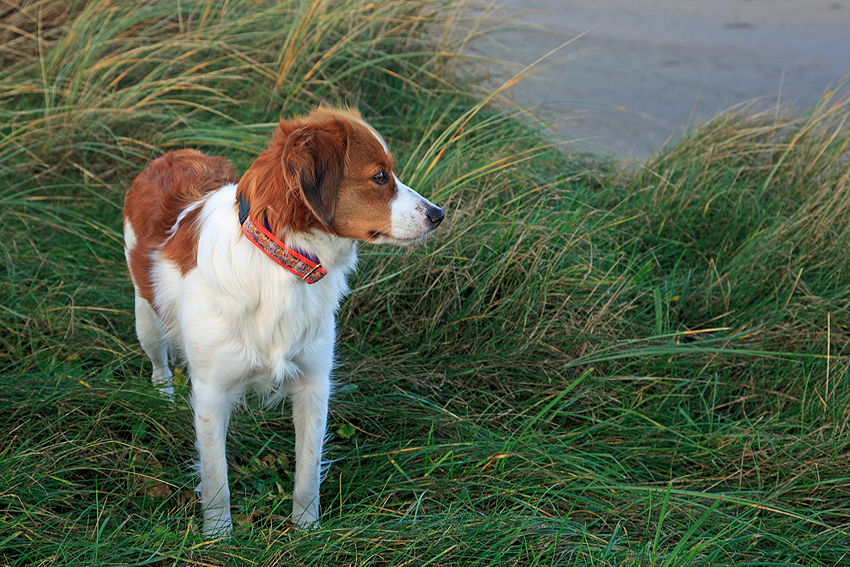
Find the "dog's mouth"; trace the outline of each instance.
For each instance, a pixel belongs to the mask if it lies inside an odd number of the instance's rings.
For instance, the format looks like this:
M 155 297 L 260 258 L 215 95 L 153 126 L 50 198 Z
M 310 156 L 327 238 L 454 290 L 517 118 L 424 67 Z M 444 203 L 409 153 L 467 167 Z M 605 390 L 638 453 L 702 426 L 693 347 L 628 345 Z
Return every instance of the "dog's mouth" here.
M 377 244 L 385 243 L 398 244 L 403 245 L 413 243 L 423 239 L 426 235 L 410 238 L 403 238 L 395 237 L 384 232 L 374 230 L 368 232 L 368 241 L 372 243 L 379 243 Z

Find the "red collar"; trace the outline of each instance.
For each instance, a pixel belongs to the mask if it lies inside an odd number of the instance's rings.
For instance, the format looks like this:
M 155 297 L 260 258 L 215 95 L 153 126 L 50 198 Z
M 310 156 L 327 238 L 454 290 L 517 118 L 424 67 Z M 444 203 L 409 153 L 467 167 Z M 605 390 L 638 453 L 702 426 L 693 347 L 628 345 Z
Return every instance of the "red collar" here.
M 289 247 L 275 236 L 267 227 L 260 224 L 250 213 L 250 209 L 245 199 L 239 194 L 239 213 L 242 230 L 246 237 L 276 263 L 310 284 L 316 283 L 324 277 L 327 273 L 318 259 L 314 259 Z

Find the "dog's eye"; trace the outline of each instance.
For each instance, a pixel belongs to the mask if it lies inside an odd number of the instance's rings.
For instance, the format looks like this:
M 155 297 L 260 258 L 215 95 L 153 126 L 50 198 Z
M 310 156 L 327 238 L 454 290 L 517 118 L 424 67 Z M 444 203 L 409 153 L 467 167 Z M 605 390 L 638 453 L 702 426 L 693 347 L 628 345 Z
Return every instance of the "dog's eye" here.
M 389 178 L 386 173 L 382 171 L 376 175 L 372 178 L 373 181 L 380 185 L 386 184 L 389 180 Z

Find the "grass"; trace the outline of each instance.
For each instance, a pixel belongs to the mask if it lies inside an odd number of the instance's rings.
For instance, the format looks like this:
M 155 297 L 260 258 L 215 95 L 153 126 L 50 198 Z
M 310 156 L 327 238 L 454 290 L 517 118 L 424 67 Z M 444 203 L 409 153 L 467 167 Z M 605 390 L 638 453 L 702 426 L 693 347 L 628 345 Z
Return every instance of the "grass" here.
M 563 155 L 523 120 L 524 110 L 485 104 L 489 95 L 470 88 L 458 50 L 481 25 L 463 21 L 456 6 L 415 0 L 406 3 L 204 1 L 195 3 L 43 0 L 10 5 L 0 47 L 0 424 L 0 557 L 4 565 L 812 565 L 837 566 L 850 559 L 850 511 L 848 343 L 850 164 L 847 90 L 838 89 L 802 116 L 734 109 L 704 125 L 637 169 L 622 169 L 600 158 Z M 322 488 L 323 526 L 306 534 L 288 526 L 294 437 L 287 413 L 250 403 L 235 419 L 228 438 L 236 529 L 231 542 L 202 540 L 193 488 L 193 432 L 184 373 L 175 405 L 158 397 L 133 332 L 132 290 L 123 261 L 119 222 L 123 193 L 147 160 L 173 147 L 190 146 L 228 157 L 244 172 L 278 118 L 308 109 L 320 100 L 354 103 L 387 138 L 399 159 L 403 179 L 448 210 L 446 226 L 424 246 L 410 250 L 363 246 L 353 293 L 340 314 L 339 358 L 327 456 L 333 462 Z

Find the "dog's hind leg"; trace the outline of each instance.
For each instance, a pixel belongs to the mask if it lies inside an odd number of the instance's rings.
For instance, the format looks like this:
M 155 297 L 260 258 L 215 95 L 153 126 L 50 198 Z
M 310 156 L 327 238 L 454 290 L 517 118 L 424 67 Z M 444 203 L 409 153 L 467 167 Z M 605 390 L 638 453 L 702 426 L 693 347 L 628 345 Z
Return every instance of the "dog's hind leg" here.
M 153 364 L 152 383 L 159 388 L 160 392 L 172 398 L 174 393 L 172 373 L 168 364 L 168 345 L 165 339 L 163 322 L 150 305 L 147 300 L 137 295 L 135 299 L 136 330 L 138 338 L 143 349 Z

